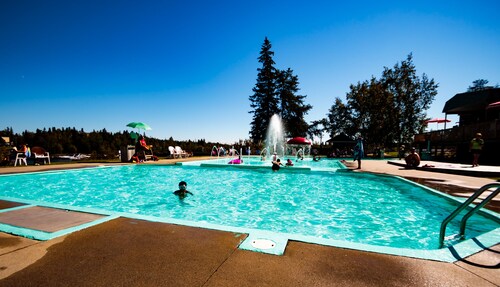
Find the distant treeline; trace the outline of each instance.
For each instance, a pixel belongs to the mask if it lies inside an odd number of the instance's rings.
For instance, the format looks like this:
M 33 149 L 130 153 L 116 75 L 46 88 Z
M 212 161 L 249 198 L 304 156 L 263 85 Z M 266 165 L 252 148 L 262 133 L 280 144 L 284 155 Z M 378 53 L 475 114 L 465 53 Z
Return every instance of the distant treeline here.
M 36 146 L 44 147 L 51 155 L 80 153 L 89 154 L 95 159 L 103 159 L 116 157 L 118 151 L 124 148 L 128 145 L 135 145 L 135 140 L 131 137 L 131 133 L 126 131 L 115 133 L 109 132 L 105 129 L 98 131 L 87 132 L 73 128 L 52 128 L 34 131 L 36 132 L 25 131 L 20 134 L 15 134 L 11 128 L 0 131 L 0 136 L 9 138 L 11 146 L 15 146 L 19 148 L 21 145 L 26 144 L 31 147 Z M 234 146 L 238 150 L 245 147 L 245 141 L 241 141 L 230 146 L 226 144 L 207 142 L 203 139 L 195 141 L 176 141 L 172 137 L 166 140 L 158 139 L 146 136 L 147 143 L 153 146 L 153 150 L 156 155 L 161 157 L 170 155 L 168 148 L 170 146 L 181 146 L 183 150 L 191 152 L 195 155 L 209 155 L 213 146 L 223 146 L 226 148 Z M 3 139 L 0 139 L 3 149 L 3 153 L 10 149 L 6 144 Z

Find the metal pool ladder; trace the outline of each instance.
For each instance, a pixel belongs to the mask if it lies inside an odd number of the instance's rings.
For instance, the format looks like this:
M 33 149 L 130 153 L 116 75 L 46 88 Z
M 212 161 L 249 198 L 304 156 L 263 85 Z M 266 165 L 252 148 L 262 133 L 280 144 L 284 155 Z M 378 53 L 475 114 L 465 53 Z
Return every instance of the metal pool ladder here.
M 458 235 L 462 238 L 464 236 L 466 225 L 467 220 L 481 208 L 497 195 L 499 194 L 500 190 L 500 183 L 492 183 L 484 186 L 479 189 L 470 197 L 455 210 L 445 219 L 443 221 L 441 225 L 439 239 L 439 248 L 443 247 L 444 238 L 447 224 L 454 218 L 463 210 L 466 208 L 485 191 L 496 187 L 496 190 L 492 192 L 489 196 L 484 199 L 467 213 L 462 219 L 460 225 L 460 231 Z

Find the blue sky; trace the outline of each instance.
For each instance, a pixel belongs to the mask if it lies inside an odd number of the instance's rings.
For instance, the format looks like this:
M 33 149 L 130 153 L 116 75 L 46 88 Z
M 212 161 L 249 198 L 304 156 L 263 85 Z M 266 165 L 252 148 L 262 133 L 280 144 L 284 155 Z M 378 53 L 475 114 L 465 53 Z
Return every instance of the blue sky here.
M 337 96 L 344 99 L 350 84 L 380 76 L 385 67 L 392 67 L 412 53 L 418 76 L 424 73 L 439 83 L 438 94 L 428 113 L 428 117 L 444 117 L 442 109 L 446 101 L 454 95 L 463 92 L 477 79 L 487 79 L 492 86 L 500 83 L 500 1 L 350 1 L 254 1 L 51 1 L 1 0 L 0 5 L 0 130 L 11 126 L 16 133 L 52 127 L 73 127 L 87 131 L 106 129 L 112 132 L 127 130 L 126 124 L 133 121 L 147 122 L 153 129 L 146 134 L 161 139 L 172 137 L 177 140 L 200 139 L 229 143 L 248 138 L 251 119 L 249 97 L 256 82 L 259 52 L 266 36 L 271 42 L 277 69 L 291 68 L 299 79 L 300 94 L 307 95 L 306 102 L 314 107 L 306 117 L 307 122 L 324 118 Z M 449 116 L 453 125 L 457 120 L 456 116 Z

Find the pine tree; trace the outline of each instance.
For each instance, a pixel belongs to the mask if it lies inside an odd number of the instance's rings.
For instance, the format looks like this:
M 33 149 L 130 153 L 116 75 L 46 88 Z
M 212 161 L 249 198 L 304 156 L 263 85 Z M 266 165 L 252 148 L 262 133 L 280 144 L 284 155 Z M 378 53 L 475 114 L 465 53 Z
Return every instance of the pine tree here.
M 301 136 L 302 137 L 306 136 L 309 127 L 304 118 L 304 117 L 312 107 L 311 105 L 303 103 L 306 96 L 301 95 L 297 95 L 299 82 L 298 81 L 298 76 L 294 75 L 292 70 L 289 68 L 285 71 L 278 71 L 277 84 L 277 91 L 280 102 L 281 117 L 283 121 L 287 135 L 291 137 Z
M 262 67 L 257 69 L 258 70 L 257 81 L 256 85 L 253 89 L 254 94 L 248 98 L 251 103 L 250 107 L 254 110 L 248 112 L 253 114 L 250 132 L 250 137 L 254 143 L 262 142 L 265 138 L 270 119 L 275 114 L 279 114 L 276 83 L 277 71 L 275 67 L 274 68 L 275 63 L 273 59 L 274 53 L 271 49 L 272 46 L 270 42 L 266 37 L 262 46 L 259 58 L 258 59 L 261 64 L 262 62 Z
M 473 85 L 468 87 L 468 88 L 467 92 L 471 92 L 483 90 L 492 87 L 488 87 L 485 85 L 487 85 L 489 81 L 484 79 L 479 79 L 472 82 Z

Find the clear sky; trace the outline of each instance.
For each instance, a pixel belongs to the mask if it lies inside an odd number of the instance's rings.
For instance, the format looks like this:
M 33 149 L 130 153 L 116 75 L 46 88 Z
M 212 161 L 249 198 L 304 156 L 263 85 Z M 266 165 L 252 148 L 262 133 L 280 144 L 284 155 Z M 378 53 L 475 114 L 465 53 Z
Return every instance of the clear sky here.
M 0 130 L 11 126 L 16 133 L 52 127 L 73 127 L 87 131 L 106 129 L 111 132 L 127 130 L 126 124 L 133 121 L 143 121 L 153 128 L 147 135 L 162 139 L 172 137 L 177 140 L 201 140 L 229 143 L 249 137 L 251 117 L 249 97 L 256 82 L 259 52 L 266 36 L 271 42 L 277 69 L 291 68 L 299 79 L 300 92 L 313 107 L 306 117 L 307 122 L 324 118 L 337 96 L 344 99 L 350 85 L 380 76 L 385 67 L 392 67 L 412 53 L 418 76 L 425 74 L 439 83 L 438 94 L 428 113 L 428 117 L 444 117 L 442 110 L 445 102 L 457 93 L 465 92 L 475 79 L 487 79 L 492 86 L 500 83 L 500 1 L 299 1 L 295 0 L 279 1 L 137 1 L 121 0 L 117 1 L 75 0 L 67 1 L 1 0 L 0 8 Z M 453 125 L 457 120 L 456 116 L 449 116 Z

